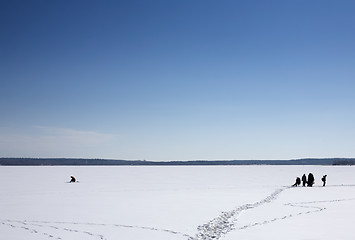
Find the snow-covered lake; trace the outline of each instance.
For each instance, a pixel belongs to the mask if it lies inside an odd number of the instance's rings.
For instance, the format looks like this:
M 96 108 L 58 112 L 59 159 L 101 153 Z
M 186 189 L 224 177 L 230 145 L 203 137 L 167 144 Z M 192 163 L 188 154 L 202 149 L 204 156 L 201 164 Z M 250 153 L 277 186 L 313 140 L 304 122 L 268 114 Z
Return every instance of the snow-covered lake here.
M 187 240 L 215 239 L 234 240 L 238 239 L 309 240 L 313 239 L 332 240 L 336 239 L 351 240 L 355 239 L 354 219 L 355 213 L 355 167 L 341 166 L 196 166 L 192 167 L 0 167 L 0 239 L 25 240 L 57 239 L 68 240 L 116 240 L 120 239 L 137 240 L 149 239 L 160 240 L 174 239 Z M 311 172 L 315 175 L 315 187 L 290 187 L 295 181 L 295 177 Z M 322 187 L 321 176 L 328 174 L 327 187 Z M 72 184 L 68 183 L 72 174 L 80 182 Z

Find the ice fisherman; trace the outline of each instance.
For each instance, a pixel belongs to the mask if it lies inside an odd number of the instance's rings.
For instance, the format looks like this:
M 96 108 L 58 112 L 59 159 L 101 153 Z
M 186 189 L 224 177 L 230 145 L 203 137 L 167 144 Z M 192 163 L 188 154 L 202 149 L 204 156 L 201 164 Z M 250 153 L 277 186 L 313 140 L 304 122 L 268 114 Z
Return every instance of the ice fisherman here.
M 305 187 L 307 182 L 307 178 L 305 174 L 303 174 L 302 179 L 302 183 L 304 188 Z
M 71 182 L 75 183 L 76 181 L 75 177 L 74 176 L 70 176 L 71 178 L 70 183 L 73 183 Z
M 323 188 L 326 184 L 326 179 L 327 175 L 324 175 L 321 179 L 323 182 Z
M 307 186 L 310 187 L 312 187 L 314 183 L 314 175 L 311 173 L 309 173 L 308 178 Z
M 295 183 L 291 186 L 295 186 L 293 187 L 300 185 L 301 183 L 301 179 L 298 177 L 297 176 Z

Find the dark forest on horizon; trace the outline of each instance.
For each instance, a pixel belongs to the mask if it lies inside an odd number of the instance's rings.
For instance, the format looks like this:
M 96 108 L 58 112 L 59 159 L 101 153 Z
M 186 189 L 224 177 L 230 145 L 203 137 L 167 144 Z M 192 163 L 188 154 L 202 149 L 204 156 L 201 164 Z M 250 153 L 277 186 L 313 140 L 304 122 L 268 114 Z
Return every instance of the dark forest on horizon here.
M 157 161 L 135 160 L 124 160 L 102 159 L 65 158 L 0 158 L 0 165 L 5 166 L 193 166 L 198 165 L 196 166 L 240 165 L 355 165 L 355 158 L 310 158 L 287 160 L 202 160 L 180 161 Z

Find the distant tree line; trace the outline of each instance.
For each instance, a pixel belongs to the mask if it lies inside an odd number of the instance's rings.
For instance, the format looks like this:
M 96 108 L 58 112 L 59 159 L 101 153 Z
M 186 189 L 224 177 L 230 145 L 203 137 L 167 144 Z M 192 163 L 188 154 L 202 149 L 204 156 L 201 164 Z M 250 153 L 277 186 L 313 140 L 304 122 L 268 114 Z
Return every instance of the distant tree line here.
M 65 158 L 0 158 L 0 165 L 7 166 L 197 166 L 220 165 L 355 165 L 355 158 L 342 158 L 306 159 L 284 160 L 210 160 L 174 161 L 162 161 L 128 160 L 97 159 L 87 159 Z
M 335 160 L 333 163 L 333 165 L 355 165 L 355 160 L 353 159 L 343 159 L 341 160 Z

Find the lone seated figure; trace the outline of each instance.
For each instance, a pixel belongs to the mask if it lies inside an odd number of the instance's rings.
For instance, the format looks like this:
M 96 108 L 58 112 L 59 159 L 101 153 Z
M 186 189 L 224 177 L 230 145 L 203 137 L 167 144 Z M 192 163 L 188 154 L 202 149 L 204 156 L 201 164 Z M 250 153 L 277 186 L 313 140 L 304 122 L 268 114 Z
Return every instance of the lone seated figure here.
M 296 182 L 291 186 L 297 186 L 301 184 L 301 180 L 298 176 L 296 179 Z
M 75 184 L 76 180 L 74 176 L 71 176 L 71 178 L 70 183 L 74 182 Z
M 323 188 L 326 184 L 326 179 L 327 175 L 324 175 L 321 179 L 323 182 Z

